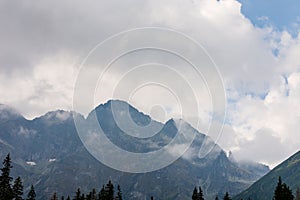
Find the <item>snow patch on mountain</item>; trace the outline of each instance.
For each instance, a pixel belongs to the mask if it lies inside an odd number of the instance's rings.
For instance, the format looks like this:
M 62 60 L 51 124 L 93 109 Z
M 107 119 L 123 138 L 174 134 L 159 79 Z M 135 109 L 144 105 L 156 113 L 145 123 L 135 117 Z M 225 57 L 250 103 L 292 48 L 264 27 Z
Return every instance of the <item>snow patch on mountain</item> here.
M 55 162 L 57 160 L 54 158 L 52 158 L 47 161 L 51 162 Z
M 25 163 L 31 166 L 36 166 L 36 163 L 32 161 L 28 161 Z

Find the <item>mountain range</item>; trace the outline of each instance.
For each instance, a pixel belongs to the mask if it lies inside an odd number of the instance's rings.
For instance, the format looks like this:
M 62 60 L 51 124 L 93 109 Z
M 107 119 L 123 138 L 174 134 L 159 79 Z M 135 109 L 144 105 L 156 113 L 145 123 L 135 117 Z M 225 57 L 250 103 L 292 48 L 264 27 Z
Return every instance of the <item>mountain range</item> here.
M 234 161 L 227 157 L 226 153 L 206 135 L 199 132 L 186 122 L 182 120 L 169 119 L 165 124 L 155 121 L 126 102 L 118 100 L 112 100 L 100 105 L 90 112 L 86 118 L 78 113 L 59 110 L 49 112 L 32 120 L 28 120 L 15 110 L 5 105 L 0 104 L 0 156 L 1 160 L 10 152 L 13 163 L 12 176 L 22 176 L 26 193 L 32 183 L 36 187 L 37 199 L 48 199 L 55 192 L 60 196 L 74 195 L 77 188 L 80 187 L 82 191 L 86 192 L 94 188 L 100 189 L 109 179 L 121 186 L 125 199 L 148 199 L 151 195 L 156 199 L 177 200 L 191 199 L 191 195 L 195 186 L 201 186 L 206 199 L 214 199 L 216 195 L 222 196 L 226 191 L 233 195 L 240 193 L 269 171 L 268 167 L 261 164 L 255 164 L 247 165 Z M 78 134 L 74 121 L 75 116 L 84 123 L 84 130 L 91 131 L 95 128 L 89 123 L 93 120 L 93 116 L 97 116 L 97 120 L 109 140 L 116 145 L 125 150 L 133 152 L 149 152 L 157 150 L 170 142 L 177 133 L 179 125 L 184 125 L 181 131 L 186 132 L 193 132 L 196 136 L 190 147 L 183 156 L 167 167 L 149 173 L 130 173 L 118 171 L 103 164 L 93 157 L 83 144 Z M 151 137 L 143 138 L 134 137 L 127 134 L 128 130 L 137 135 L 139 134 L 139 130 L 129 126 L 125 132 L 115 120 L 116 117 L 122 119 L 122 114 L 129 110 L 130 118 L 140 126 L 146 126 L 150 123 L 154 124 L 153 128 L 159 128 L 159 132 Z M 204 157 L 199 157 L 197 153 L 204 141 L 214 148 Z M 121 126 L 126 126 L 126 119 Z M 145 130 L 149 133 L 154 130 Z

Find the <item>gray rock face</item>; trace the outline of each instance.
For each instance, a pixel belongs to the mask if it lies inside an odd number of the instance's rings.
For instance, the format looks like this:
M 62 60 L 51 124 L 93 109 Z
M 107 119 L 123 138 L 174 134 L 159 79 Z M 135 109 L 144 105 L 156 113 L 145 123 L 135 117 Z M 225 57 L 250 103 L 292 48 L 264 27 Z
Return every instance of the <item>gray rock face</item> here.
M 227 190 L 231 194 L 237 194 L 246 188 L 261 176 L 260 169 L 253 166 L 247 169 L 228 159 L 224 151 L 205 135 L 200 133 L 187 123 L 181 120 L 170 120 L 164 124 L 154 121 L 148 116 L 122 101 L 112 100 L 94 109 L 86 119 L 78 113 L 58 110 L 46 114 L 33 120 L 27 120 L 15 111 L 3 105 L 0 106 L 0 132 L 0 156 L 2 160 L 10 152 L 14 167 L 12 171 L 13 176 L 20 175 L 23 179 L 26 194 L 31 184 L 35 186 L 38 199 L 48 199 L 55 191 L 59 195 L 68 195 L 73 196 L 79 186 L 84 193 L 95 187 L 98 191 L 108 179 L 121 185 L 125 199 L 143 199 L 153 196 L 157 199 L 183 200 L 190 199 L 194 186 L 199 185 L 203 188 L 206 199 L 213 199 L 216 194 L 224 194 Z M 79 137 L 74 124 L 73 116 L 79 117 L 85 125 L 87 130 L 92 129 L 89 125 L 92 113 L 96 114 L 98 120 L 107 137 L 116 145 L 128 151 L 137 152 L 147 152 L 156 150 L 169 143 L 178 131 L 178 123 L 183 123 L 183 131 L 196 133 L 196 138 L 184 155 L 168 167 L 149 173 L 134 174 L 117 171 L 104 165 L 93 157 L 85 148 Z M 129 114 L 135 123 L 144 126 L 152 122 L 152 129 L 159 128 L 159 132 L 150 138 L 139 138 L 125 133 L 114 120 L 116 116 L 122 115 L 125 107 L 129 110 Z M 213 147 L 209 154 L 202 158 L 198 157 L 199 149 L 204 142 Z M 128 126 L 126 132 L 131 130 L 133 134 L 139 134 L 139 130 Z M 110 108 L 112 103 L 116 104 L 114 111 Z M 127 123 L 120 117 L 123 127 Z M 150 132 L 154 130 L 146 130 Z

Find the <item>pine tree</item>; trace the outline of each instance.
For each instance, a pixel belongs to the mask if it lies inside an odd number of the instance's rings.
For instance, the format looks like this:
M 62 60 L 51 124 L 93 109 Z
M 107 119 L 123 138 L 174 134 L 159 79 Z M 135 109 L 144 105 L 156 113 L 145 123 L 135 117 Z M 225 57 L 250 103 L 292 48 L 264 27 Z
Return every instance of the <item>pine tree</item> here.
M 90 194 L 91 198 L 91 200 L 97 200 L 97 193 L 95 189 L 93 189 Z
M 293 200 L 294 198 L 293 193 L 292 195 L 292 190 L 288 187 L 290 186 L 287 186 L 284 182 L 283 187 L 283 196 L 285 200 Z
M 293 193 L 292 195 L 292 191 L 284 182 L 283 184 L 280 176 L 279 176 L 277 185 L 275 189 L 274 194 L 273 200 L 293 200 L 294 198 Z
M 106 194 L 105 189 L 103 184 L 102 188 L 99 193 L 99 200 L 105 200 L 106 198 Z
M 10 171 L 12 167 L 11 162 L 10 154 L 8 154 L 4 160 L 3 163 L 3 168 L 1 168 L 1 173 L 2 171 L 0 178 L 0 199 L 7 200 L 12 200 L 13 196 L 13 190 L 12 192 L 11 182 L 13 179 L 10 175 Z
M 219 200 L 218 196 L 216 196 L 215 200 Z
M 203 192 L 201 187 L 199 187 L 199 193 L 197 187 L 195 187 L 193 191 L 192 200 L 204 200 Z
M 36 196 L 35 189 L 34 191 L 34 187 L 35 186 L 31 185 L 31 188 L 29 192 L 26 200 L 35 200 Z
M 68 196 L 66 200 L 71 200 L 69 196 Z
M 198 200 L 198 191 L 196 186 L 193 191 L 192 200 Z
M 109 182 L 107 184 L 105 189 L 107 194 L 107 200 L 113 200 L 114 198 L 114 187 L 110 179 Z
M 231 199 L 228 192 L 227 191 L 223 199 L 224 200 L 231 200 Z
M 56 192 L 55 192 L 51 198 L 51 200 L 58 200 Z
M 86 195 L 86 200 L 91 200 L 91 191 L 90 193 Z
M 22 200 L 23 198 L 22 199 L 23 192 L 23 188 L 22 181 L 20 177 L 17 177 L 17 179 L 15 179 L 13 187 L 13 194 L 14 200 Z
M 283 200 L 283 196 L 282 195 L 283 191 L 283 187 L 281 177 L 279 176 L 277 185 L 275 189 L 274 194 L 273 200 Z
M 295 200 L 300 200 L 300 189 L 298 188 L 297 187 Z
M 117 195 L 116 200 L 122 200 L 123 199 L 122 196 L 122 192 L 119 184 L 117 187 Z
M 199 187 L 198 200 L 204 200 L 202 189 L 203 188 Z
M 76 192 L 76 194 L 74 200 L 81 200 L 81 192 L 79 187 Z

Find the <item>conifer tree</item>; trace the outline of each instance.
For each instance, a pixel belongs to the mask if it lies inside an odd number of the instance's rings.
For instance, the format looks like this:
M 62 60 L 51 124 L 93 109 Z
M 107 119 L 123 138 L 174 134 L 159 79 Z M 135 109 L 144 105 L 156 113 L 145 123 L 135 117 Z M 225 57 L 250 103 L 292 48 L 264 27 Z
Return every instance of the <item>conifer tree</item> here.
M 279 176 L 277 185 L 275 189 L 274 194 L 273 200 L 282 200 L 283 198 L 282 194 L 283 192 L 283 187 L 282 183 L 281 176 Z
M 198 200 L 198 191 L 196 186 L 193 191 L 192 200 Z
M 218 195 L 217 197 L 216 195 L 215 200 L 219 200 Z
M 36 196 L 35 189 L 34 191 L 34 187 L 35 186 L 31 185 L 31 188 L 29 192 L 26 200 L 35 200 Z
M 117 195 L 116 200 L 123 200 L 122 196 L 122 192 L 119 184 L 117 187 Z
M 114 198 L 114 187 L 110 179 L 106 186 L 105 190 L 107 195 L 107 199 L 105 200 L 113 200 Z
M 203 192 L 201 187 L 199 187 L 198 199 L 196 200 L 204 200 Z
M 23 188 L 22 181 L 20 177 L 17 177 L 17 179 L 15 179 L 13 187 L 13 196 L 14 200 L 22 200 L 23 198 L 22 199 L 23 192 Z
M 86 195 L 86 200 L 91 200 L 91 192 Z
M 51 198 L 51 200 L 58 200 L 56 192 L 55 192 Z
M 76 194 L 74 200 L 80 200 L 81 198 L 81 192 L 79 187 L 76 192 Z
M 71 200 L 69 196 L 68 196 L 66 200 Z
M 283 184 L 280 176 L 279 176 L 277 185 L 275 189 L 274 194 L 273 200 L 293 200 L 294 198 L 293 193 L 292 195 L 292 191 L 284 182 Z
M 297 187 L 295 200 L 300 200 L 300 189 L 298 188 Z
M 90 199 L 93 200 L 97 200 L 97 193 L 95 189 L 93 189 L 90 193 Z
M 288 187 L 290 186 L 287 186 L 284 182 L 283 187 L 283 196 L 285 200 L 294 200 L 294 195 L 293 197 L 292 190 Z
M 99 200 L 105 200 L 106 198 L 106 194 L 105 189 L 103 184 L 102 188 L 99 193 Z
M 204 200 L 203 192 L 201 187 L 199 187 L 199 192 L 196 186 L 193 191 L 192 200 Z
M 0 185 L 0 199 L 10 200 L 13 198 L 13 193 L 11 185 L 11 181 L 14 179 L 10 176 L 10 171 L 12 167 L 11 162 L 10 154 L 8 154 L 4 160 L 3 163 L 3 168 L 1 168 Z
M 227 191 L 223 199 L 224 200 L 231 200 L 231 199 L 228 192 Z

